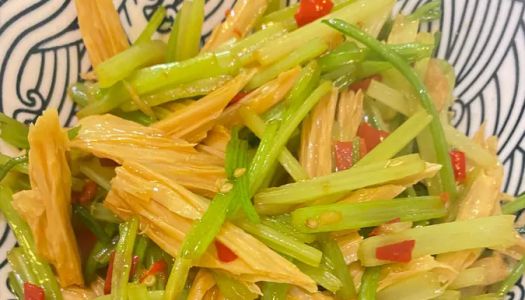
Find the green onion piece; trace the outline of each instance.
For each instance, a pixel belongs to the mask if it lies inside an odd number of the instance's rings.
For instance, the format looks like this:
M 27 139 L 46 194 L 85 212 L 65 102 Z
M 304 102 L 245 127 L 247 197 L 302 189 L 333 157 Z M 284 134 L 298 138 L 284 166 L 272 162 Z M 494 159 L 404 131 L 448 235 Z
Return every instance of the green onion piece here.
M 321 266 L 317 267 L 310 266 L 306 264 L 299 262 L 294 262 L 295 265 L 305 274 L 310 277 L 319 285 L 331 292 L 335 293 L 340 290 L 343 284 L 340 279 L 331 272 L 328 267 L 326 260 L 323 260 L 323 264 Z
M 354 42 L 347 41 L 338 46 L 333 50 L 327 54 L 319 58 L 319 63 L 322 73 L 333 71 L 338 68 L 345 65 L 352 64 L 363 61 L 365 58 L 365 50 L 358 47 L 356 43 Z
M 315 248 L 305 244 L 291 236 L 285 234 L 263 224 L 255 224 L 245 221 L 241 221 L 236 224 L 249 233 L 257 237 L 271 248 L 276 251 L 286 255 L 311 266 L 318 267 L 322 258 L 322 252 Z
M 138 235 L 136 243 L 134 249 L 133 256 L 138 256 L 141 264 L 144 264 L 145 259 L 144 261 L 146 251 L 150 242 L 147 236 L 143 235 Z
M 98 65 L 94 69 L 97 76 L 99 86 L 102 88 L 107 88 L 124 79 L 130 75 L 135 70 L 139 68 L 152 65 L 163 62 L 165 58 L 167 46 L 164 42 L 157 40 L 153 40 L 134 45 L 127 49 L 119 53 Z
M 113 264 L 113 271 L 111 281 L 111 295 L 112 300 L 127 300 L 128 296 L 128 292 L 127 287 L 129 279 L 132 260 L 132 254 L 138 230 L 139 222 L 137 218 L 133 217 L 128 221 L 119 225 L 120 237 L 116 246 Z
M 516 284 L 520 278 L 525 272 L 525 257 L 524 257 L 516 264 L 511 272 L 504 281 L 501 282 L 498 288 L 497 293 L 500 297 L 504 297 Z
M 431 56 L 434 49 L 433 44 L 411 43 L 405 43 L 403 44 L 385 45 L 388 49 L 396 53 L 407 61 L 407 62 L 412 63 L 422 59 L 427 58 Z M 375 52 L 369 50 L 365 50 L 367 60 L 380 60 L 384 58 Z
M 27 165 L 28 159 L 27 155 L 22 156 L 10 158 L 0 167 L 0 180 L 1 182 L 12 169 L 16 169 L 17 166 L 21 166 L 25 164 L 27 169 Z M 25 169 L 24 167 L 20 167 L 19 169 Z
M 95 280 L 96 276 L 96 272 L 99 266 L 99 265 L 98 261 L 94 258 L 95 254 L 100 252 L 104 248 L 107 243 L 105 243 L 101 241 L 97 241 L 94 246 L 92 250 L 90 252 L 84 266 L 84 270 L 83 274 L 85 282 L 89 284 Z
M 351 229 L 357 229 L 365 227 L 378 226 L 387 222 L 393 219 L 399 218 L 403 221 L 417 221 L 433 219 L 442 217 L 446 215 L 446 210 L 442 200 L 438 197 L 430 196 L 425 197 L 419 197 L 401 198 L 393 200 L 382 200 L 366 202 L 350 203 L 340 203 L 299 208 L 291 213 L 292 218 L 292 222 L 301 232 L 322 232 L 337 231 Z
M 342 171 L 328 175 L 285 185 L 266 189 L 255 195 L 254 201 L 257 206 L 261 205 L 276 204 L 298 204 L 307 202 L 325 196 L 333 195 L 358 189 L 370 186 L 378 185 L 408 177 L 421 173 L 425 167 L 425 163 L 416 155 L 409 155 L 386 161 L 382 161 L 355 167 Z
M 36 275 L 37 283 L 45 290 L 46 299 L 62 299 L 61 291 L 55 276 L 49 264 L 39 257 L 36 251 L 36 248 L 30 228 L 27 224 L 18 214 L 12 206 L 12 192 L 7 188 L 1 185 L 0 186 L 0 211 L 2 212 L 10 227 L 13 231 L 20 247 L 23 249 L 25 258 L 27 259 L 28 264 L 32 266 L 34 274 Z
M 425 21 L 431 21 L 440 19 L 441 15 L 441 0 L 435 0 L 427 3 L 423 5 L 417 9 L 410 15 L 407 18 L 407 20 L 412 21 L 416 20 Z
M 270 147 L 265 148 L 259 147 L 256 154 L 256 158 L 258 155 L 266 161 L 259 169 L 253 162 L 250 168 L 250 178 L 251 182 L 250 187 L 252 195 L 253 194 L 258 191 L 262 183 L 262 179 L 267 178 L 270 168 L 275 162 L 279 154 L 281 153 L 289 139 L 295 130 L 306 116 L 323 97 L 331 91 L 333 85 L 329 82 L 323 82 L 304 101 L 298 108 L 295 102 L 301 100 L 291 98 L 293 94 L 290 95 L 290 105 L 283 115 L 283 121 Z M 300 80 L 298 84 L 303 84 Z M 296 95 L 303 91 L 298 91 Z M 254 157 L 254 162 L 256 161 Z
M 280 121 L 271 121 L 266 127 L 262 138 L 256 152 L 254 157 L 250 165 L 249 171 L 250 185 L 250 193 L 253 195 L 255 192 L 263 183 L 267 178 L 269 172 L 273 165 L 273 161 L 271 159 L 268 154 L 275 145 L 275 140 L 277 137 L 277 133 L 279 129 Z
M 258 296 L 250 291 L 244 284 L 227 275 L 224 273 L 217 271 L 218 272 L 213 272 L 213 276 L 220 290 L 222 295 L 227 299 L 232 300 L 247 300 L 256 299 Z
M 174 49 L 169 49 L 170 51 L 174 50 L 174 52 L 168 52 L 168 61 L 180 61 L 192 58 L 198 54 L 200 49 L 200 42 L 202 27 L 204 19 L 204 10 L 205 0 L 184 0 L 180 11 L 178 11 L 177 22 L 177 36 L 176 45 Z
M 326 24 L 364 44 L 394 66 L 400 72 L 401 72 L 416 90 L 422 106 L 433 118 L 430 124 L 430 130 L 432 134 L 432 138 L 436 152 L 437 162 L 442 165 L 442 169 L 440 170 L 442 187 L 443 191 L 447 193 L 453 202 L 457 194 L 456 185 L 448 151 L 448 147 L 438 114 L 427 90 L 421 79 L 405 60 L 393 51 L 384 46 L 384 45 L 355 26 L 347 23 L 342 20 L 333 19 L 322 21 Z
M 37 278 L 31 266 L 25 256 L 23 249 L 19 247 L 15 247 L 7 253 L 7 259 L 13 271 L 23 279 L 23 282 L 28 282 L 33 284 L 37 283 Z
M 373 149 L 362 158 L 356 165 L 357 166 L 366 164 L 377 161 L 389 159 L 393 157 L 404 148 L 432 121 L 432 117 L 424 111 L 419 111 L 408 119 Z
M 118 107 L 123 103 L 127 101 L 131 101 L 131 98 L 127 90 L 124 86 L 122 82 L 118 82 L 113 86 L 105 90 L 101 90 L 99 96 L 93 101 L 89 102 L 83 107 L 78 111 L 77 116 L 81 118 L 87 116 L 97 114 L 102 114 L 110 111 Z
M 176 299 L 182 292 L 184 288 L 189 271 L 192 265 L 192 260 L 187 258 L 177 257 L 170 273 L 168 281 L 165 290 L 164 300 L 169 300 Z
M 522 194 L 514 200 L 503 205 L 502 206 L 502 213 L 505 214 L 514 214 L 525 208 L 525 194 Z
M 89 210 L 92 217 L 97 220 L 111 223 L 118 224 L 122 222 L 115 214 L 108 209 L 101 203 L 97 202 L 93 202 L 91 205 Z
M 20 163 L 13 166 L 12 170 L 14 170 L 20 173 L 24 174 L 28 174 L 28 163 L 26 162 L 24 163 Z M 8 156 L 4 154 L 0 153 L 0 165 L 4 165 L 10 161 L 13 157 Z
M 307 44 L 300 48 L 281 60 L 263 69 L 255 75 L 245 87 L 246 90 L 253 90 L 261 86 L 267 82 L 277 77 L 281 73 L 294 67 L 300 65 L 313 59 L 325 52 L 328 48 L 328 44 L 320 39 L 316 39 L 311 41 Z
M 376 300 L 376 293 L 379 281 L 380 274 L 381 270 L 381 267 L 372 267 L 370 268 L 366 268 L 362 278 L 361 285 L 358 297 L 359 300 Z
M 268 282 L 264 282 L 262 287 L 262 291 L 263 295 L 260 300 L 286 300 L 287 298 L 288 291 L 290 288 L 290 284 L 280 283 Z
M 130 283 L 129 285 L 128 283 L 128 300 L 149 300 L 150 298 L 147 287 L 145 285 L 141 284 L 134 283 Z
M 150 41 L 152 37 L 156 31 L 162 24 L 166 15 L 166 10 L 163 6 L 159 6 L 154 13 L 150 19 L 148 23 L 134 43 L 134 45 L 144 43 Z
M 469 249 L 498 247 L 507 247 L 515 244 L 516 239 L 513 224 L 515 215 L 500 215 L 496 216 L 486 217 L 469 220 L 436 224 L 427 226 L 408 229 L 398 233 L 369 237 L 361 242 L 358 255 L 363 266 L 374 266 L 384 264 L 390 262 L 377 259 L 375 255 L 376 249 L 383 246 L 398 243 L 407 240 L 415 240 L 415 246 L 412 252 L 412 258 L 457 251 Z
M 334 274 L 339 278 L 342 283 L 341 288 L 337 291 L 336 296 L 342 299 L 354 299 L 357 295 L 354 284 L 340 248 L 338 244 L 331 237 L 327 236 L 321 240 L 321 246 L 323 251 L 323 255 L 333 264 Z
M 234 174 L 236 169 L 238 166 L 238 161 L 239 155 L 241 151 L 241 141 L 239 138 L 239 127 L 234 127 L 231 132 L 231 136 L 230 140 L 227 145 L 225 156 L 225 168 L 226 174 L 229 180 L 234 180 L 235 178 Z
M 8 273 L 8 283 L 11 290 L 18 298 L 19 299 L 24 299 L 24 291 L 23 286 L 25 282 L 18 273 L 12 271 Z
M 28 126 L 0 112 L 0 138 L 6 142 L 18 148 L 29 149 L 29 144 L 27 138 L 29 130 Z
M 77 204 L 73 204 L 73 213 L 75 218 L 80 220 L 97 238 L 103 242 L 110 242 L 111 238 L 105 231 L 101 224 L 91 216 L 88 209 L 82 206 Z
M 104 244 L 102 248 L 98 249 L 98 251 L 93 252 L 93 258 L 101 267 L 104 266 L 108 265 L 112 254 L 114 252 L 116 245 L 118 241 L 118 236 L 114 236 L 116 237 L 111 241 L 111 243 Z

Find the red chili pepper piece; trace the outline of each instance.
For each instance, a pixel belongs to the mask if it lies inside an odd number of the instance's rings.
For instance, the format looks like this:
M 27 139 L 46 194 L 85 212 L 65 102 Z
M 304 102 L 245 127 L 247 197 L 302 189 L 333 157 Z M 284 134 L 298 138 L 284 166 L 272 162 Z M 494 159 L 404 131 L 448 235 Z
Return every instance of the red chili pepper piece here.
M 104 294 L 106 295 L 111 294 L 111 283 L 112 279 L 113 265 L 115 253 L 113 251 L 110 257 L 107 271 L 104 286 Z
M 454 175 L 457 183 L 462 183 L 465 181 L 466 177 L 466 164 L 465 153 L 461 151 L 457 150 L 452 150 L 449 154 L 451 159 L 452 167 L 453 165 Z
M 297 11 L 295 15 L 295 19 L 298 26 L 300 27 L 316 20 L 330 13 L 333 7 L 333 2 L 330 0 L 301 0 Z
M 89 180 L 84 184 L 83 189 L 78 198 L 78 203 L 83 204 L 89 204 L 95 197 L 97 192 L 98 186 L 94 181 L 90 180 Z
M 45 295 L 44 290 L 40 287 L 36 285 L 27 282 L 25 283 L 24 284 L 24 300 L 45 300 Z
M 337 171 L 345 170 L 350 168 L 351 166 L 352 168 L 353 160 L 353 143 L 351 142 L 340 141 L 336 141 L 334 146 L 335 148 L 335 153 L 336 167 Z
M 225 245 L 220 242 L 221 241 L 215 240 L 215 246 L 217 250 L 217 255 L 220 261 L 228 263 L 233 261 L 237 259 L 238 257 L 232 250 Z
M 165 261 L 161 260 L 154 262 L 150 267 L 150 268 L 143 273 L 140 279 L 141 284 L 146 278 L 150 276 L 154 276 L 159 273 L 165 273 L 167 266 Z
M 379 75 L 375 75 L 373 76 L 372 76 L 356 82 L 350 85 L 349 88 L 351 90 L 355 92 L 356 92 L 361 89 L 362 90 L 364 91 L 368 89 L 369 85 L 370 85 L 372 80 L 381 81 L 382 79 L 383 78 Z
M 135 275 L 138 264 L 140 261 L 140 257 L 136 255 L 132 257 L 132 265 L 131 265 L 129 278 L 131 279 Z
M 406 240 L 401 242 L 387 245 L 376 248 L 376 258 L 381 260 L 385 260 L 395 262 L 408 263 L 412 258 L 412 252 L 415 246 L 415 240 Z
M 385 131 L 376 129 L 367 123 L 363 122 L 359 125 L 358 132 L 358 136 L 364 139 L 366 145 L 367 151 L 371 151 L 374 148 L 389 135 L 389 133 Z

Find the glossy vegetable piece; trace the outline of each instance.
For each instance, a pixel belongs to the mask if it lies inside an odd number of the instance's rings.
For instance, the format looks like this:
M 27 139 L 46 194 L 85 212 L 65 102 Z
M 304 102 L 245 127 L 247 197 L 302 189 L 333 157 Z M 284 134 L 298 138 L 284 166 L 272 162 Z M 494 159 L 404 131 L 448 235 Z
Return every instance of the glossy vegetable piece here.
M 319 18 L 324 16 L 330 13 L 334 5 L 331 0 L 301 0 L 298 9 L 295 14 L 295 18 L 296 22 L 299 27 L 312 22 Z
M 23 287 L 24 289 L 24 300 L 44 300 L 45 298 L 44 290 L 40 287 L 36 285 L 29 283 L 25 282 Z
M 465 153 L 461 151 L 455 150 L 451 151 L 450 150 L 450 155 L 456 181 L 456 182 L 460 183 L 464 183 L 465 182 L 467 173 L 466 172 L 466 166 Z
M 385 245 L 380 247 L 376 248 L 376 258 L 380 260 L 384 260 L 393 262 L 397 262 L 406 263 L 412 260 L 412 252 L 415 246 L 415 240 L 406 240 L 397 243 Z

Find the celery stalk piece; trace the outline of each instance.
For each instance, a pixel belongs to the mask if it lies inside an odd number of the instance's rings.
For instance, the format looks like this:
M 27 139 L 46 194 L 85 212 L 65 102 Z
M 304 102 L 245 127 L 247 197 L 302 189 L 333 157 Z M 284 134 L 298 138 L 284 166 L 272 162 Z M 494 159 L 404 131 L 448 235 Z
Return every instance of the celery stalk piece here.
M 253 162 L 250 168 L 250 188 L 252 196 L 258 191 L 262 183 L 262 180 L 268 176 L 269 170 L 286 144 L 291 135 L 305 117 L 322 98 L 331 91 L 333 85 L 329 82 L 323 82 L 304 101 L 298 108 L 296 102 L 300 102 L 299 98 L 292 100 L 288 109 L 283 116 L 283 121 L 270 147 L 263 149 L 260 146 L 255 156 L 259 155 L 265 162 L 264 164 L 256 165 Z M 293 89 L 291 93 L 295 91 Z
M 280 107 L 281 112 L 277 114 L 276 119 L 286 120 L 290 118 L 299 108 L 303 102 L 313 91 L 319 84 L 320 76 L 320 69 L 318 64 L 316 61 L 312 61 L 304 67 L 300 75 L 289 94 L 282 103 L 282 110 Z
M 305 244 L 296 239 L 263 224 L 255 224 L 245 221 L 241 221 L 236 224 L 249 233 L 257 237 L 271 248 L 276 251 L 284 254 L 308 265 L 316 267 L 320 264 L 322 257 L 322 252 L 315 248 Z
M 111 223 L 118 224 L 122 222 L 115 214 L 105 207 L 102 203 L 98 202 L 93 202 L 95 203 L 92 203 L 89 210 L 92 217 L 98 220 Z
M 336 241 L 331 238 L 327 236 L 321 240 L 321 244 L 324 256 L 332 262 L 334 270 L 335 275 L 340 279 L 342 283 L 342 287 L 337 291 L 336 296 L 342 299 L 355 299 L 357 295 L 354 283 L 344 259 L 339 246 Z
M 112 300 L 128 300 L 128 284 L 132 261 L 132 254 L 138 230 L 139 221 L 135 216 L 127 222 L 120 224 L 120 237 L 116 246 L 113 264 L 113 271 L 111 279 L 111 295 Z
M 453 127 L 447 124 L 443 124 L 443 128 L 445 136 L 450 145 L 465 153 L 468 159 L 472 160 L 477 164 L 485 168 L 490 168 L 498 163 L 497 158 L 481 146 L 457 130 Z
M 430 21 L 438 19 L 441 17 L 441 0 L 435 0 L 427 3 L 415 10 L 412 14 L 407 17 L 407 19 L 411 21 L 411 20 Z
M 181 15 L 177 13 L 174 18 L 170 34 L 168 40 L 168 47 L 167 51 L 166 62 L 170 63 L 175 61 L 175 55 L 176 49 L 178 46 L 178 37 L 180 33 L 180 25 Z
M 332 71 L 336 69 L 341 66 L 353 63 L 362 62 L 365 58 L 365 50 L 358 47 L 356 43 L 352 42 L 344 42 L 333 50 L 325 55 L 324 55 L 319 59 L 319 63 L 322 73 Z
M 184 288 L 189 271 L 192 265 L 192 260 L 187 258 L 177 257 L 173 266 L 170 273 L 167 284 L 165 289 L 164 300 L 171 300 L 176 299 L 182 292 Z
M 259 145 L 250 165 L 249 171 L 250 187 L 250 195 L 252 195 L 262 186 L 271 170 L 273 166 L 274 161 L 271 160 L 269 155 L 267 155 L 275 145 L 275 139 L 276 139 L 280 124 L 280 121 L 271 121 L 266 127 Z
M 84 226 L 90 230 L 95 236 L 99 240 L 103 242 L 110 242 L 111 238 L 105 231 L 101 224 L 91 216 L 88 209 L 78 204 L 73 204 L 73 213 L 76 219 L 80 220 Z
M 450 290 L 445 290 L 441 295 L 433 299 L 438 300 L 460 300 L 461 298 L 461 293 L 460 291 Z
M 350 191 L 369 186 L 377 185 L 397 180 L 418 174 L 424 170 L 426 164 L 419 157 L 410 155 L 387 161 L 383 161 L 353 168 L 328 175 L 285 185 L 279 187 L 269 188 L 256 194 L 254 200 L 257 205 L 276 204 L 298 204 L 307 202 L 322 197 Z
M 128 299 L 131 300 L 146 300 L 150 299 L 149 295 L 148 294 L 148 290 L 146 286 L 142 284 L 134 283 L 130 283 L 128 286 L 128 295 L 129 295 Z
M 377 161 L 389 159 L 393 157 L 404 148 L 424 129 L 425 129 L 432 120 L 431 116 L 422 110 L 412 116 L 407 120 L 360 160 L 357 162 L 356 166 L 362 165 Z
M 315 234 L 311 234 L 300 232 L 296 227 L 291 224 L 291 216 L 288 214 L 283 214 L 283 215 L 268 217 L 262 217 L 262 224 L 272 228 L 282 233 L 284 233 L 295 238 L 303 243 L 312 243 L 316 240 L 317 236 Z
M 106 244 L 100 241 L 97 241 L 91 250 L 88 256 L 84 265 L 83 275 L 86 283 L 89 284 L 96 278 L 96 271 L 99 266 L 99 264 L 96 259 L 95 261 L 94 255 L 99 252 L 104 248 L 105 245 Z
M 265 24 L 277 24 L 287 22 L 291 22 L 295 23 L 294 16 L 299 6 L 299 4 L 292 4 L 281 9 L 270 13 L 265 15 L 266 16 L 262 17 L 259 23 L 264 25 Z
M 102 88 L 107 88 L 124 79 L 130 75 L 134 71 L 139 68 L 152 65 L 163 62 L 165 58 L 167 46 L 164 42 L 157 40 L 153 40 L 134 45 L 101 63 L 95 67 L 95 72 L 97 76 L 99 86 Z
M 249 300 L 256 299 L 258 296 L 250 291 L 244 284 L 233 278 L 221 272 L 213 272 L 213 276 L 220 290 L 222 295 L 227 299 L 236 300 Z
M 300 208 L 291 213 L 292 218 L 292 222 L 301 232 L 327 232 L 353 229 L 357 229 L 365 227 L 378 226 L 394 219 L 399 218 L 403 221 L 419 221 L 433 219 L 442 217 L 446 215 L 446 210 L 442 200 L 438 197 L 429 196 L 427 197 L 415 197 L 391 200 L 382 200 L 366 202 L 350 203 L 340 203 Z
M 381 271 L 381 267 L 369 267 L 371 268 L 366 268 L 362 278 L 362 281 L 358 297 L 359 300 L 376 300 L 376 292 L 378 285 Z
M 13 271 L 12 271 L 8 273 L 8 283 L 11 290 L 18 298 L 19 299 L 23 299 L 24 297 L 24 291 L 23 286 L 26 281 L 23 280 L 19 274 Z
M 334 18 L 339 18 L 352 23 L 366 20 L 385 11 L 390 11 L 395 1 L 387 0 L 357 0 L 330 14 L 324 17 L 306 25 L 275 40 L 268 43 L 256 51 L 255 55 L 260 64 L 264 66 L 275 62 L 295 51 L 300 47 L 308 43 L 312 40 L 318 38 L 322 39 L 327 42 L 337 36 L 337 33 L 322 24 L 320 20 Z
M 23 280 L 23 282 L 28 282 L 33 284 L 37 283 L 37 279 L 35 274 L 32 269 L 32 267 L 29 263 L 25 256 L 23 248 L 16 247 L 12 249 L 7 253 L 7 259 L 13 271 L 17 273 Z
M 148 298 L 145 299 L 149 300 L 161 300 L 166 299 L 165 296 L 165 291 L 163 290 L 156 290 L 152 291 L 148 291 Z M 100 296 L 94 299 L 95 300 L 111 300 L 111 295 L 103 295 L 105 296 Z
M 28 126 L 2 113 L 0 113 L 0 138 L 4 141 L 18 148 L 29 149 L 29 144 L 27 138 L 29 129 Z
M 123 83 L 119 82 L 113 86 L 107 89 L 101 91 L 99 97 L 101 98 L 94 99 L 94 101 L 90 102 L 84 107 L 78 111 L 77 116 L 81 118 L 89 115 L 98 114 L 102 114 L 110 111 L 118 107 L 127 101 L 131 101 L 131 98 Z
M 28 165 L 28 159 L 27 155 L 25 155 L 17 157 L 9 158 L 6 155 L 4 158 L 3 154 L 0 159 L 2 161 L 5 157 L 6 158 L 5 162 L 0 162 L 2 164 L 0 168 L 0 181 L 2 181 L 12 169 L 19 171 L 25 172 L 27 175 L 28 169 L 27 171 Z
M 286 7 L 286 1 L 284 0 L 269 0 L 268 2 L 268 6 L 265 12 L 266 16 L 267 15 L 273 12 L 280 10 L 284 7 Z
M 215 77 L 200 79 L 193 82 L 185 83 L 167 87 L 140 97 L 140 98 L 148 107 L 153 107 L 172 101 L 187 98 L 193 98 L 193 97 L 206 95 L 219 88 L 232 78 L 229 76 L 225 75 L 215 76 Z M 139 109 L 135 103 L 129 100 L 120 107 L 125 112 L 135 111 Z
M 516 284 L 521 277 L 525 272 L 525 257 L 524 257 L 516 264 L 511 272 L 505 280 L 500 283 L 497 291 L 497 295 L 501 297 L 504 297 Z
M 150 41 L 152 37 L 156 31 L 162 24 L 166 15 L 166 10 L 163 6 L 159 6 L 154 13 L 150 19 L 148 23 L 139 36 L 135 41 L 134 44 L 135 45 Z
M 182 61 L 158 65 L 141 69 L 137 71 L 129 78 L 128 82 L 133 85 L 140 96 L 168 86 L 190 82 L 201 79 L 222 75 L 232 75 L 236 70 L 236 66 L 232 64 L 232 55 L 228 53 L 220 54 L 215 54 L 207 53 L 193 58 Z
M 14 209 L 12 205 L 12 192 L 7 188 L 1 185 L 0 186 L 0 209 L 10 227 L 13 231 L 20 247 L 23 249 L 24 255 L 36 276 L 37 284 L 43 288 L 47 299 L 55 300 L 56 299 L 62 299 L 61 291 L 55 276 L 49 264 L 39 257 L 37 253 L 36 248 L 30 228 L 27 224 L 18 214 Z
M 296 181 L 304 180 L 308 178 L 308 175 L 304 169 L 301 165 L 289 150 L 285 147 L 279 155 L 279 161 L 284 168 L 292 177 Z M 262 119 L 253 111 L 244 107 L 239 108 L 239 113 L 247 127 L 254 133 L 257 137 L 262 138 L 264 134 L 266 125 Z
M 514 200 L 514 201 L 506 203 L 501 207 L 502 209 L 502 213 L 505 214 L 514 214 L 521 210 L 525 208 L 525 194 L 523 194 Z
M 186 0 L 182 2 L 182 7 L 178 13 L 178 30 L 176 46 L 174 53 L 169 53 L 170 61 L 180 61 L 194 57 L 199 53 L 200 47 L 200 42 L 202 27 L 204 19 L 204 8 L 205 0 Z
M 290 285 L 282 283 L 266 282 L 264 282 L 262 288 L 262 292 L 263 294 L 261 300 L 286 300 L 287 298 L 288 290 L 290 289 Z
M 367 90 L 366 91 L 366 95 L 375 99 L 391 108 L 396 111 L 406 116 L 410 116 L 410 108 L 407 102 L 402 93 L 397 90 L 390 87 L 376 80 L 372 80 Z
M 433 44 L 409 43 L 401 44 L 385 45 L 388 49 L 395 52 L 400 56 L 404 58 L 407 62 L 411 63 L 431 56 L 433 51 Z M 376 53 L 372 51 L 367 51 L 367 59 L 372 60 L 380 60 L 381 56 Z
M 427 90 L 422 80 L 406 61 L 393 51 L 384 46 L 384 45 L 355 26 L 347 23 L 343 20 L 332 19 L 323 22 L 367 46 L 393 65 L 406 78 L 416 91 L 421 104 L 423 107 L 433 118 L 430 124 L 430 131 L 432 134 L 432 138 L 436 153 L 437 162 L 443 166 L 440 171 L 442 190 L 447 193 L 453 202 L 456 197 L 457 193 L 454 175 L 448 152 L 448 147 L 438 114 Z
M 486 275 L 485 275 L 487 271 L 485 267 L 471 267 L 460 272 L 455 280 L 450 284 L 448 288 L 453 289 L 459 289 L 472 286 L 478 286 L 485 285 L 486 279 Z
M 437 296 L 443 293 L 443 288 L 436 273 L 430 272 L 423 272 L 401 280 L 383 289 L 377 293 L 377 299 L 388 300 L 397 300 L 401 299 L 406 300 L 410 300 L 433 299 Z
M 325 260 L 323 260 L 323 264 L 318 267 L 313 267 L 300 262 L 293 262 L 302 272 L 310 277 L 319 285 L 331 292 L 335 293 L 343 286 L 341 280 L 330 271 Z
M 283 59 L 263 69 L 252 78 L 245 88 L 245 89 L 250 90 L 256 89 L 265 83 L 277 77 L 281 73 L 290 69 L 298 65 L 300 65 L 313 59 L 325 52 L 328 48 L 328 44 L 320 39 L 314 39 L 307 44 L 301 47 Z
M 402 232 L 387 235 L 371 237 L 362 241 L 358 252 L 361 262 L 364 266 L 374 266 L 388 263 L 388 261 L 379 260 L 375 256 L 376 249 L 379 247 L 400 242 L 407 240 L 415 240 L 415 246 L 412 252 L 412 257 L 415 258 L 423 256 L 470 249 L 495 247 L 502 248 L 516 244 L 515 232 L 513 227 L 514 215 L 500 215 L 469 220 L 438 224 L 409 229 Z

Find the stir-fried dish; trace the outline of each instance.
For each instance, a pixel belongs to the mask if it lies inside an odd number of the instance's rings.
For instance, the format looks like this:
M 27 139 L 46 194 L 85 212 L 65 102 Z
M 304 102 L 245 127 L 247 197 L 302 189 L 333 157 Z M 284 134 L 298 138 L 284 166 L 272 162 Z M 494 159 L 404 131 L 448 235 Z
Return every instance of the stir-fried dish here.
M 0 209 L 19 242 L 6 256 L 12 270 L 7 278 L 12 292 L 21 299 L 231 299 L 380 299 L 502 299 L 525 270 L 525 242 L 519 234 L 525 232 L 513 215 L 525 207 L 525 197 L 516 199 L 501 192 L 505 172 L 497 157 L 498 138 L 486 136 L 483 125 L 473 137 L 467 137 L 450 125 L 455 79 L 453 67 L 435 56 L 440 33 L 418 31 L 421 25 L 441 18 L 441 2 L 429 2 L 408 15 L 392 15 L 394 0 L 304 0 L 284 8 L 281 0 L 238 0 L 205 42 L 201 43 L 205 0 L 183 0 L 167 40 L 157 39 L 156 30 L 168 20 L 165 9 L 160 5 L 141 34 L 130 43 L 111 0 L 75 0 L 80 31 L 93 68 L 70 87 L 70 96 L 78 108 L 78 122 L 62 128 L 56 108 L 49 108 L 29 126 L 0 114 L 0 137 L 15 150 L 16 156 L 0 155 Z

